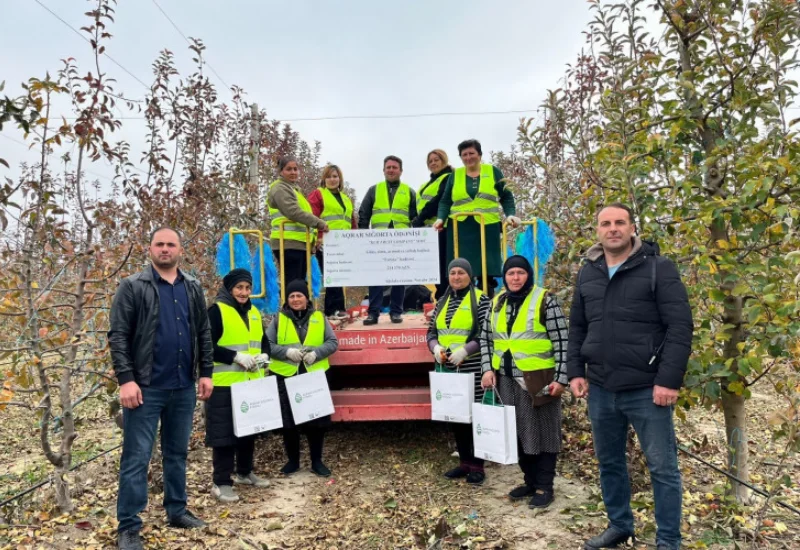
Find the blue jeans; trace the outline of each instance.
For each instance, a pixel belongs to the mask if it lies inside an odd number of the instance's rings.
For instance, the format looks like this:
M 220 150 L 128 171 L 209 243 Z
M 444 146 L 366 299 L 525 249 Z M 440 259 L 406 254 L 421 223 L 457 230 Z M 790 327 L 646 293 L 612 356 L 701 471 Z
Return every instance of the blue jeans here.
M 369 286 L 369 302 L 368 315 L 379 316 L 382 308 L 383 300 L 383 294 L 385 287 L 381 286 Z M 405 293 L 405 286 L 392 286 L 390 293 L 390 314 L 403 314 L 403 304 Z
M 123 448 L 120 466 L 118 500 L 117 505 L 118 531 L 139 531 L 143 524 L 138 515 L 145 509 L 148 499 L 148 485 L 147 474 L 159 421 L 161 421 L 161 448 L 163 459 L 164 498 L 163 504 L 169 519 L 180 517 L 186 512 L 186 466 L 189 440 L 192 429 L 192 423 L 196 400 L 196 390 L 193 384 L 189 388 L 177 390 L 163 390 L 141 387 L 143 404 L 134 409 L 123 409 Z
M 653 401 L 653 388 L 616 392 L 610 392 L 595 384 L 590 384 L 588 403 L 596 456 L 598 460 L 603 498 L 611 526 L 625 533 L 634 534 L 634 518 L 630 507 L 631 491 L 627 468 L 626 451 L 628 426 L 632 425 L 645 455 L 653 487 L 657 533 L 657 542 L 676 549 L 680 546 L 682 490 L 673 420 L 673 407 L 658 406 Z

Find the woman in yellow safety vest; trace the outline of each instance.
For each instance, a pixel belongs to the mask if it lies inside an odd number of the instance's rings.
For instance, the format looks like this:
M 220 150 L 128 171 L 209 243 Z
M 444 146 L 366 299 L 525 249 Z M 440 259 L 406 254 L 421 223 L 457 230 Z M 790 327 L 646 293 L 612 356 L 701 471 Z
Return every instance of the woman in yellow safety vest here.
M 271 353 L 270 371 L 278 376 L 278 386 L 283 422 L 283 439 L 288 461 L 281 470 L 286 476 L 296 472 L 300 466 L 300 436 L 298 427 L 294 421 L 284 379 L 310 371 L 320 370 L 327 371 L 329 367 L 328 358 L 338 349 L 338 341 L 331 326 L 321 312 L 315 310 L 309 298 L 307 285 L 304 281 L 294 280 L 287 285 L 286 302 L 278 315 L 274 317 L 267 330 Z M 332 423 L 329 415 L 302 424 L 308 440 L 312 472 L 326 478 L 331 472 L 323 462 L 322 457 L 325 430 Z
M 439 203 L 446 187 L 447 177 L 454 171 L 449 164 L 446 152 L 441 149 L 434 149 L 427 155 L 427 165 L 430 172 L 430 179 L 420 187 L 417 196 L 417 215 L 412 221 L 412 227 L 431 227 L 436 221 Z M 435 299 L 439 300 L 444 294 L 448 287 L 447 256 L 447 241 L 445 232 L 438 232 L 440 280 L 436 287 Z
M 306 228 L 312 228 L 310 239 L 314 239 L 315 230 L 322 232 L 328 231 L 328 224 L 313 214 L 311 207 L 298 185 L 300 170 L 295 158 L 283 157 L 278 161 L 279 178 L 271 183 L 267 196 L 271 225 L 270 240 L 273 253 L 278 261 L 280 257 L 280 222 L 287 221 L 284 226 L 284 265 L 280 266 L 285 283 L 297 279 L 305 280 L 307 268 L 306 245 Z
M 491 308 L 491 300 L 479 290 L 474 287 L 472 267 L 469 262 L 462 258 L 458 258 L 450 262 L 448 269 L 449 284 L 443 296 L 435 306 L 427 334 L 427 342 L 436 362 L 448 369 L 458 368 L 459 373 L 475 373 L 475 397 L 477 401 L 482 400 L 480 348 L 478 339 L 481 327 L 488 316 Z M 446 472 L 444 476 L 449 479 L 466 478 L 467 484 L 480 485 L 485 481 L 484 460 L 474 457 L 472 425 L 468 424 L 450 423 L 460 460 L 459 466 Z
M 494 387 L 503 404 L 515 406 L 520 467 L 524 475 L 524 484 L 510 491 L 509 496 L 511 500 L 529 499 L 529 508 L 543 508 L 549 506 L 554 499 L 553 486 L 557 457 L 561 447 L 561 395 L 567 382 L 566 363 L 568 333 L 566 320 L 555 296 L 534 285 L 534 274 L 528 260 L 521 256 L 510 256 L 503 266 L 503 279 L 506 290 L 494 298 L 490 315 L 483 327 L 481 339 L 482 384 L 484 388 Z
M 458 150 L 464 167 L 455 170 L 447 179 L 434 226 L 438 231 L 447 230 L 447 258 L 452 259 L 455 253 L 453 227 L 453 218 L 459 213 L 478 212 L 484 214 L 486 242 L 486 264 L 487 274 L 482 272 L 480 226 L 479 218 L 458 219 L 459 255 L 470 261 L 476 276 L 481 280 L 480 289 L 484 277 L 490 277 L 487 287 L 491 297 L 494 293 L 494 277 L 500 276 L 502 263 L 501 238 L 501 206 L 507 220 L 514 228 L 521 222 L 515 215 L 516 210 L 514 196 L 506 186 L 505 178 L 498 168 L 490 164 L 482 164 L 482 145 L 477 140 L 471 139 L 459 143 Z
M 352 201 L 344 191 L 344 181 L 341 170 L 337 165 L 328 165 L 323 169 L 320 186 L 311 193 L 308 198 L 313 214 L 327 223 L 330 231 L 357 229 L 353 208 Z M 342 287 L 331 287 L 325 286 L 324 316 L 335 319 L 347 318 L 344 291 Z M 322 250 L 323 242 L 320 236 L 316 254 L 321 270 L 324 270 L 323 254 Z
M 270 482 L 253 474 L 254 435 L 240 438 L 234 435 L 230 385 L 235 383 L 263 377 L 265 365 L 269 359 L 270 345 L 264 333 L 260 312 L 251 304 L 252 276 L 248 270 L 236 268 L 226 275 L 214 303 L 207 309 L 213 343 L 214 368 L 212 377 L 214 390 L 205 405 L 206 428 L 205 443 L 212 448 L 213 472 L 212 495 L 221 502 L 235 502 L 240 498 L 233 490 L 232 483 L 262 487 L 268 486 Z M 235 464 L 236 475 L 232 479 Z

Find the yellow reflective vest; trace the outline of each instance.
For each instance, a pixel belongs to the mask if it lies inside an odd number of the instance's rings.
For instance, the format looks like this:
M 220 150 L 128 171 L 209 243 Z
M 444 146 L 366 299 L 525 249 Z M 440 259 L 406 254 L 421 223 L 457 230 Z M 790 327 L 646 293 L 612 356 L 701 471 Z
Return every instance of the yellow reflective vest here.
M 384 181 L 376 184 L 375 197 L 370 224 L 372 229 L 387 229 L 392 222 L 394 228 L 406 228 L 410 227 L 410 214 L 411 188 L 404 183 L 400 183 L 390 205 L 388 184 Z
M 321 346 L 324 342 L 326 320 L 322 312 L 314 311 L 309 319 L 306 337 L 301 344 L 294 322 L 283 313 L 279 313 L 276 340 L 279 345 L 295 348 L 315 348 Z M 287 360 L 278 360 L 273 357 L 269 365 L 271 371 L 286 377 L 296 375 L 300 364 Z M 328 370 L 329 366 L 328 358 L 324 358 L 311 365 L 306 365 L 307 371 Z
M 298 241 L 304 243 L 306 242 L 306 229 L 309 227 L 299 222 L 289 221 L 284 225 L 284 239 Z M 270 239 L 280 239 L 280 222 L 289 219 L 276 208 L 269 206 L 269 211 L 271 222 L 271 226 Z M 307 199 L 300 191 L 295 188 L 294 191 L 300 208 L 304 211 L 313 214 L 311 206 Z M 315 241 L 316 228 L 311 228 L 310 241 Z M 279 180 L 271 182 L 270 187 L 274 186 Z
M 466 174 L 466 168 L 462 167 L 455 170 L 451 197 L 452 203 L 449 217 L 454 218 L 456 214 L 470 212 L 484 213 L 484 220 L 487 225 L 501 222 L 499 210 L 499 197 L 495 187 L 494 168 L 491 164 L 481 164 L 479 187 L 474 198 L 470 197 L 467 191 Z
M 254 356 L 261 354 L 261 345 L 263 334 L 263 329 L 261 315 L 253 305 L 248 312 L 249 329 L 236 309 L 226 304 L 217 302 L 222 319 L 223 333 L 216 345 L 236 352 L 249 354 Z M 255 372 L 249 372 L 236 363 L 230 364 L 214 362 L 212 378 L 214 387 L 228 387 L 236 383 L 264 377 L 264 370 L 260 369 Z
M 471 292 L 467 292 L 452 317 L 449 326 L 446 322 L 447 313 L 451 296 L 448 297 L 438 314 L 436 320 L 437 338 L 440 344 L 444 347 L 454 351 L 464 346 L 473 327 L 472 306 Z M 475 288 L 475 299 L 479 302 L 483 293 L 479 290 Z M 477 351 L 474 355 L 480 354 Z M 476 304 L 476 312 L 478 305 Z
M 322 188 L 321 193 L 323 201 L 323 210 L 321 214 L 321 219 L 327 223 L 330 230 L 347 230 L 352 228 L 353 205 L 350 199 L 344 192 L 338 193 L 342 200 L 344 207 L 339 202 L 334 194 L 328 188 Z
M 540 287 L 534 287 L 523 302 L 509 334 L 508 330 L 506 308 L 501 306 L 500 311 L 495 311 L 499 296 L 495 297 L 491 322 L 494 345 L 494 353 L 492 359 L 492 367 L 496 370 L 501 369 L 504 352 L 510 350 L 516 367 L 522 371 L 531 371 L 555 368 L 555 361 L 552 343 L 547 334 L 546 328 L 540 318 L 541 306 L 547 291 Z
M 421 213 L 426 204 L 436 197 L 442 184 L 451 173 L 445 173 L 431 183 L 423 184 L 418 193 L 417 200 L 417 212 Z M 433 217 L 423 221 L 425 226 L 432 226 L 435 222 L 437 218 L 435 214 Z

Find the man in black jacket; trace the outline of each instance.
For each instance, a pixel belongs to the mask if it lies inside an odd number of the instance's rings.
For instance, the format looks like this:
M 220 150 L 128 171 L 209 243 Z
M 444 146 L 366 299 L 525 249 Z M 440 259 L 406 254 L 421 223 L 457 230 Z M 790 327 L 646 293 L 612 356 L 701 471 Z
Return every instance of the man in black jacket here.
M 123 407 L 124 437 L 121 461 L 117 509 L 119 549 L 138 550 L 142 548 L 139 532 L 143 524 L 138 515 L 147 505 L 147 472 L 159 421 L 161 425 L 161 448 L 163 456 L 164 506 L 171 526 L 182 528 L 202 527 L 206 524 L 186 509 L 186 463 L 196 399 L 207 400 L 212 393 L 213 349 L 204 295 L 199 282 L 176 268 L 182 253 L 180 237 L 174 229 L 161 227 L 152 234 L 149 250 L 152 264 L 143 271 L 122 280 L 113 300 L 108 338 L 114 370 L 120 386 L 120 400 Z
M 598 244 L 590 248 L 579 272 L 571 309 L 568 351 L 568 375 L 572 392 L 578 397 L 587 397 L 595 450 L 599 463 L 602 493 L 610 525 L 604 532 L 585 543 L 585 549 L 613 548 L 634 536 L 634 520 L 630 505 L 630 486 L 627 469 L 626 446 L 629 425 L 633 426 L 646 457 L 654 493 L 658 550 L 672 550 L 680 547 L 681 485 L 673 421 L 673 413 L 691 350 L 693 323 L 686 290 L 673 263 L 659 254 L 656 247 L 642 241 L 636 236 L 630 208 L 619 202 L 602 208 L 598 214 Z

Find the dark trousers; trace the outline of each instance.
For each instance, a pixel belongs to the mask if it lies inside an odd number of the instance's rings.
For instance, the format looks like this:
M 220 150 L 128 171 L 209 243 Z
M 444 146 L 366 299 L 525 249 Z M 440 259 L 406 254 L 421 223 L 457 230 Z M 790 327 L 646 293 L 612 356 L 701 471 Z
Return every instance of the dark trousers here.
M 234 471 L 234 465 L 238 475 L 245 477 L 251 473 L 253 469 L 253 462 L 255 443 L 255 436 L 249 436 L 247 437 L 239 438 L 236 445 L 221 447 L 214 447 L 212 452 L 213 474 L 213 481 L 216 486 L 232 485 L 232 481 L 231 477 Z
M 304 429 L 308 441 L 310 457 L 312 465 L 317 462 L 321 462 L 326 428 L 313 426 L 305 426 Z M 290 462 L 300 463 L 300 428 L 296 426 L 292 428 L 284 428 L 282 431 L 284 445 L 287 457 Z
M 368 314 L 372 316 L 379 316 L 381 311 L 383 300 L 383 294 L 385 287 L 381 286 L 369 286 L 369 303 Z M 390 297 L 390 314 L 403 314 L 403 305 L 405 293 L 405 286 L 392 286 Z
M 284 278 L 284 282 L 287 286 L 291 282 L 298 279 L 305 281 L 307 273 L 307 259 L 305 250 L 296 250 L 284 249 L 284 265 L 281 265 L 280 268 Z M 272 253 L 278 263 L 280 260 L 280 252 L 276 249 Z
M 438 234 L 439 262 L 440 282 L 436 285 L 435 300 L 438 301 L 444 294 L 449 285 L 449 277 L 447 257 L 447 235 L 446 231 L 440 231 Z
M 483 471 L 484 464 L 484 460 L 474 456 L 474 450 L 472 424 L 454 423 L 450 423 L 451 430 L 454 436 L 461 464 L 474 471 Z
M 342 287 L 329 287 L 325 286 L 324 313 L 327 316 L 331 316 L 337 311 L 345 312 L 346 310 L 344 291 Z M 322 251 L 321 250 L 316 253 L 316 255 L 320 268 L 324 276 L 324 264 Z
M 521 444 L 518 445 L 519 459 L 519 465 L 524 475 L 524 483 L 529 487 L 535 489 L 552 492 L 554 488 L 554 482 L 558 453 L 541 453 L 534 455 L 524 453 Z
M 599 385 L 591 383 L 588 402 L 595 452 L 599 465 L 602 494 L 610 524 L 620 531 L 627 533 L 634 533 L 634 518 L 630 504 L 631 494 L 626 455 L 629 425 L 632 425 L 645 455 L 653 489 L 657 530 L 656 543 L 679 549 L 681 540 L 680 528 L 681 524 L 682 486 L 677 456 L 677 448 L 673 420 L 673 407 L 658 406 L 653 401 L 653 388 L 615 392 L 609 392 Z
M 163 505 L 168 517 L 172 519 L 182 516 L 186 511 L 187 496 L 186 491 L 186 467 L 189 440 L 192 429 L 192 422 L 196 401 L 196 391 L 193 385 L 188 388 L 179 390 L 163 390 L 141 387 L 143 403 L 134 409 L 123 409 L 123 447 L 120 465 L 117 509 L 118 531 L 139 531 L 143 525 L 139 515 L 146 507 L 148 499 L 148 486 L 147 473 L 158 426 L 161 421 L 161 443 L 164 489 Z

